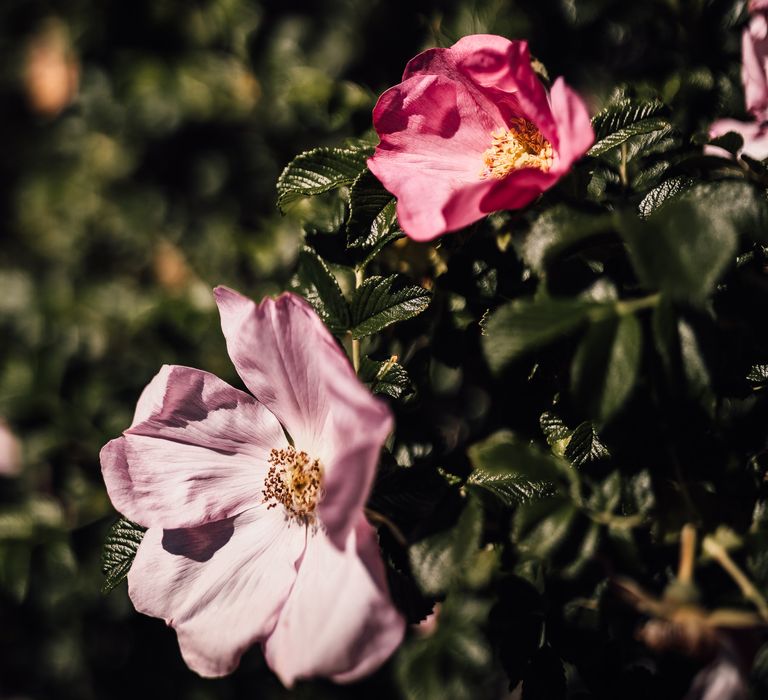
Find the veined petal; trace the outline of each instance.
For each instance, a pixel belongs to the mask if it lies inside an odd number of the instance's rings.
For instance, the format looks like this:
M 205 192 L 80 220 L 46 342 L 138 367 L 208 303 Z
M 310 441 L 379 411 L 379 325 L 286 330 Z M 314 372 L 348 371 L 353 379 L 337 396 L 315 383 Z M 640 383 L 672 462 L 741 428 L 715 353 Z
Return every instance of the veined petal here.
M 566 172 L 576 160 L 582 157 L 593 144 L 595 137 L 588 110 L 582 99 L 570 88 L 566 84 L 562 77 L 555 80 L 550 93 L 553 114 L 556 124 L 559 137 L 559 146 L 556 152 L 556 158 L 552 171 L 561 174 Z
M 165 530 L 153 527 L 146 532 L 128 576 L 129 595 L 138 612 L 162 619 L 176 630 L 181 651 L 188 666 L 203 677 L 225 676 L 236 668 L 243 652 L 253 644 L 263 641 L 273 629 L 280 611 L 296 579 L 296 562 L 301 558 L 306 542 L 306 528 L 286 521 L 278 511 L 259 506 L 232 518 L 189 529 Z
M 212 374 L 185 367 L 165 366 L 142 393 L 136 416 L 141 419 L 120 437 L 107 444 L 101 452 L 102 471 L 110 498 L 116 509 L 130 519 L 148 527 L 190 527 L 232 516 L 260 502 L 270 449 L 284 447 L 287 442 L 277 419 L 252 397 L 230 386 Z
M 450 47 L 426 50 L 410 61 L 405 70 L 404 79 L 417 75 L 446 75 L 453 79 L 478 89 L 489 103 L 495 105 L 495 110 L 502 106 L 506 117 L 521 116 L 534 123 L 546 138 L 557 148 L 558 134 L 545 90 L 532 68 L 527 41 L 511 41 L 498 35 L 478 34 L 463 37 Z
M 357 377 L 345 354 L 310 305 L 295 294 L 285 292 L 276 299 L 266 299 L 258 305 L 251 300 L 225 287 L 217 287 L 215 293 L 230 356 L 241 377 L 257 399 L 274 413 L 291 436 L 297 448 L 322 459 L 328 456 L 327 430 L 337 406 L 367 415 L 371 407 L 381 413 L 383 404 L 370 393 Z M 367 430 L 367 420 L 351 422 L 347 427 L 352 435 L 361 426 Z
M 338 682 L 350 682 L 372 672 L 386 660 L 401 642 L 405 625 L 402 617 L 392 604 L 387 590 L 385 573 L 378 549 L 375 533 L 362 517 L 349 535 L 344 550 L 338 550 L 320 530 L 309 535 L 305 552 L 294 587 L 281 612 L 274 630 L 264 645 L 265 655 L 269 664 L 286 686 L 291 687 L 297 679 L 326 676 Z
M 445 218 L 442 213 L 447 204 L 465 188 L 479 184 L 487 190 L 492 187 L 492 182 L 482 179 L 484 168 L 483 154 L 492 142 L 492 133 L 506 126 L 502 116 L 494 105 L 483 98 L 477 90 L 471 90 L 462 82 L 439 75 L 417 75 L 383 93 L 374 110 L 374 125 L 382 141 L 367 165 L 388 190 L 396 194 L 398 219 L 407 234 L 417 240 L 431 240 L 447 230 L 455 230 L 483 216 L 479 211 L 464 211 L 462 217 Z
M 330 538 L 339 549 L 343 549 L 349 533 L 360 516 L 370 493 L 382 447 L 393 426 L 391 413 L 385 403 L 372 397 L 366 403 L 348 404 L 337 386 L 328 387 L 334 407 L 325 431 L 324 442 L 319 449 L 319 457 L 325 466 L 324 483 L 324 496 L 318 506 L 318 515 Z

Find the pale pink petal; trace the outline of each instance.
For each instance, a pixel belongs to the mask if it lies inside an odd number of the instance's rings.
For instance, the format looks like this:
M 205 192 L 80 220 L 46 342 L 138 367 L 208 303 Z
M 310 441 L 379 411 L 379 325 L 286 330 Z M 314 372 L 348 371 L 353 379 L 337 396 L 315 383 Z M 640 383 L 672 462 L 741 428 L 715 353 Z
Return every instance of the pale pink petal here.
M 744 30 L 742 36 L 742 77 L 745 93 L 746 108 L 760 121 L 768 120 L 768 17 L 762 13 L 752 15 L 748 26 Z
M 276 299 L 266 299 L 257 305 L 251 300 L 225 287 L 217 287 L 215 293 L 230 356 L 242 379 L 257 399 L 274 413 L 294 440 L 297 449 L 305 450 L 314 456 L 325 442 L 326 429 L 337 406 L 366 414 L 373 407 L 383 416 L 388 415 L 385 405 L 373 396 L 358 379 L 346 355 L 309 304 L 295 294 L 285 292 Z M 367 421 L 347 426 L 351 435 L 361 426 L 367 430 Z
M 587 107 L 581 98 L 567 86 L 561 77 L 554 81 L 550 94 L 553 115 L 556 122 L 559 139 L 556 161 L 553 165 L 552 172 L 563 173 L 567 171 L 575 161 L 582 157 L 593 144 L 595 137 Z
M 369 496 L 383 444 L 393 427 L 392 415 L 385 403 L 368 395 L 368 401 L 348 404 L 342 388 L 331 384 L 327 389 L 334 407 L 326 426 L 323 441 L 318 450 L 318 456 L 324 464 L 323 497 L 318 506 L 318 515 L 330 538 L 342 550 L 350 530 L 354 526 Z
M 232 516 L 260 502 L 269 453 L 272 448 L 283 448 L 287 442 L 277 419 L 251 396 L 235 389 L 213 375 L 186 367 L 166 366 L 156 376 L 142 395 L 136 414 L 143 419 L 101 450 L 102 471 L 109 496 L 116 509 L 128 518 L 147 527 L 190 527 Z
M 19 441 L 4 422 L 0 421 L 0 476 L 12 477 L 19 474 L 21 467 L 21 447 Z
M 309 535 L 305 552 L 294 587 L 281 612 L 275 628 L 264 645 L 266 660 L 285 685 L 291 687 L 297 679 L 325 676 L 339 682 L 350 682 L 372 672 L 388 658 L 401 642 L 405 625 L 402 617 L 392 604 L 387 590 L 385 573 L 378 549 L 375 532 L 362 518 L 350 533 L 344 550 L 340 551 L 319 531 Z
M 236 668 L 243 652 L 253 644 L 263 641 L 271 632 L 296 578 L 296 563 L 301 557 L 306 543 L 306 527 L 287 523 L 281 513 L 262 506 L 247 511 L 233 518 L 204 525 L 194 529 L 168 530 L 153 527 L 146 532 L 128 576 L 129 595 L 138 612 L 163 619 L 176 630 L 181 651 L 188 666 L 203 677 L 225 676 Z
M 768 158 L 768 127 L 762 125 L 755 122 L 743 122 L 733 119 L 723 119 L 715 122 L 710 126 L 709 133 L 710 138 L 715 138 L 733 132 L 740 134 L 744 142 L 742 148 L 739 152 L 747 155 L 757 160 L 763 160 Z M 733 158 L 732 154 L 724 149 L 712 145 L 708 145 L 704 147 L 704 154 L 728 158 Z
M 749 11 L 754 12 L 768 10 L 768 0 L 749 0 Z

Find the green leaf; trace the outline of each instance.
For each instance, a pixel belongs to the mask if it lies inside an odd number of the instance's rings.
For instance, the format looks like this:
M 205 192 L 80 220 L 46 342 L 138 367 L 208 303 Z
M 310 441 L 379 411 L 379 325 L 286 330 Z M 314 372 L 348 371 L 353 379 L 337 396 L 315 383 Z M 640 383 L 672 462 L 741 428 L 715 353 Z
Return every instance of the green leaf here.
M 277 204 L 281 211 L 285 211 L 286 206 L 301 197 L 317 195 L 345 185 L 350 185 L 366 166 L 366 161 L 372 152 L 372 148 L 351 149 L 347 148 L 323 147 L 305 152 L 294 158 L 281 173 L 277 181 L 278 200 Z
M 635 136 L 658 132 L 658 136 L 662 136 L 671 131 L 672 126 L 666 119 L 654 117 L 633 123 L 614 132 L 601 139 L 591 147 L 587 153 L 590 156 L 598 156 L 606 153 L 619 146 Z
M 556 492 L 556 484 L 562 480 L 569 467 L 555 457 L 519 440 L 515 435 L 507 431 L 499 431 L 485 440 L 470 447 L 468 453 L 474 468 L 467 481 L 467 486 L 491 492 L 509 506 L 523 502 L 552 495 Z
M 484 629 L 487 624 L 491 604 L 487 597 L 482 598 L 465 591 L 454 590 L 449 593 L 440 607 L 435 630 L 410 635 L 398 652 L 394 660 L 399 687 L 406 700 L 474 700 L 498 695 L 498 681 L 494 674 L 488 674 L 488 667 L 492 659 L 492 653 Z
M 484 328 L 483 347 L 486 358 L 492 371 L 496 373 L 526 353 L 545 345 L 561 337 L 572 333 L 585 324 L 589 316 L 600 305 L 579 299 L 557 298 L 534 300 L 525 299 L 516 300 L 499 308 L 491 315 Z
M 547 442 L 551 447 L 569 439 L 573 431 L 569 428 L 559 416 L 550 412 L 545 412 L 540 415 L 539 423 Z
M 353 184 L 350 193 L 350 212 L 347 224 L 347 246 L 355 248 L 368 248 L 373 247 L 389 234 L 396 226 L 395 199 L 372 173 L 366 169 L 358 177 Z
M 724 203 L 725 211 L 716 211 L 712 206 L 686 197 L 671 203 L 642 222 L 632 214 L 620 218 L 620 228 L 636 272 L 646 287 L 664 292 L 670 298 L 699 303 L 710 294 L 726 266 L 734 260 L 737 238 L 734 222 L 728 215 L 730 207 Z
M 667 179 L 649 192 L 645 196 L 638 206 L 640 216 L 645 219 L 666 204 L 674 200 L 680 195 L 688 190 L 694 184 L 695 180 L 687 176 L 678 176 Z
M 527 265 L 539 274 L 543 273 L 551 259 L 559 255 L 588 238 L 613 231 L 615 226 L 611 216 L 603 214 L 589 214 L 572 209 L 563 205 L 557 205 L 548 209 L 535 220 L 519 247 L 521 256 Z
M 574 357 L 571 376 L 573 393 L 577 403 L 598 421 L 605 422 L 622 406 L 633 388 L 638 374 L 642 345 L 642 333 L 639 322 L 633 314 L 608 318 L 592 325 L 583 339 Z
M 386 361 L 377 361 L 363 355 L 358 374 L 360 380 L 369 385 L 372 392 L 387 395 L 395 399 L 401 398 L 413 392 L 413 387 L 407 371 L 393 359 Z
M 351 305 L 352 326 L 351 330 L 353 338 L 358 339 L 377 332 L 393 323 L 409 319 L 424 311 L 430 303 L 431 293 L 417 285 L 411 285 L 404 276 L 395 274 L 385 277 L 376 276 L 366 279 L 355 292 Z
M 597 143 L 608 136 L 636 123 L 656 116 L 666 110 L 666 106 L 658 100 L 639 101 L 628 98 L 621 98 L 601 111 L 591 119 Z
M 571 434 L 566 447 L 564 455 L 575 467 L 579 467 L 586 463 L 593 461 L 602 459 L 610 456 L 608 450 L 599 437 L 592 422 L 586 421 L 578 426 Z
M 426 538 L 412 545 L 407 552 L 414 576 L 423 593 L 436 595 L 445 592 L 454 583 L 462 579 L 466 566 L 479 549 L 482 526 L 482 507 L 477 499 L 470 497 L 467 502 L 456 525 L 448 530 Z
M 760 364 L 756 365 L 753 365 L 746 377 L 749 381 L 760 384 L 768 381 L 768 365 L 764 364 Z
M 714 396 L 712 391 L 709 371 L 702 355 L 700 345 L 693 327 L 684 319 L 679 317 L 674 304 L 670 301 L 663 299 L 654 311 L 653 324 L 655 343 L 669 381 L 678 381 L 680 377 L 684 378 L 689 394 L 711 413 L 714 407 Z
M 105 540 L 102 552 L 102 572 L 105 578 L 102 588 L 102 593 L 106 594 L 113 590 L 127 575 L 130 569 L 138 548 L 144 536 L 146 530 L 140 526 L 124 518 L 120 518 L 110 529 Z
M 336 279 L 325 263 L 312 248 L 305 246 L 299 252 L 297 273 L 293 281 L 293 288 L 310 303 L 323 321 L 334 334 L 342 334 L 350 328 L 350 315 L 349 308 Z
M 520 551 L 540 559 L 546 559 L 562 546 L 571 533 L 573 523 L 578 515 L 578 508 L 565 496 L 558 496 L 553 498 L 522 504 L 515 512 L 512 535 Z

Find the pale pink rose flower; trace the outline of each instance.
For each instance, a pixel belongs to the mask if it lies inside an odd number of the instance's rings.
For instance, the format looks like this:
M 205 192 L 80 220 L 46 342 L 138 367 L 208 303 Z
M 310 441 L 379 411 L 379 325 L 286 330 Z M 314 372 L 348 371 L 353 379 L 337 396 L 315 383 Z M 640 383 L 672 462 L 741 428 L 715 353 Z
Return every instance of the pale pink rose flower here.
M 755 10 L 742 34 L 742 80 L 745 92 L 745 101 L 747 109 L 758 121 L 766 121 L 768 117 L 768 19 L 764 12 Z
M 396 198 L 399 224 L 412 239 L 425 241 L 468 225 L 497 210 L 522 208 L 556 183 L 595 141 L 587 109 L 581 98 L 558 77 L 549 95 L 532 69 L 527 43 L 492 35 L 473 35 L 462 38 L 450 48 L 433 48 L 420 54 L 407 63 L 402 82 L 381 94 L 373 113 L 373 122 L 381 141 L 367 166 Z
M 768 0 L 752 0 L 749 5 L 751 16 L 749 22 L 742 35 L 742 79 L 745 95 L 745 106 L 755 120 L 746 122 L 731 119 L 724 119 L 716 121 L 710 126 L 709 133 L 710 138 L 716 138 L 730 132 L 736 132 L 743 137 L 744 143 L 738 154 L 744 154 L 758 160 L 762 160 L 768 157 L 768 14 Z M 732 157 L 729 152 L 715 146 L 706 146 L 704 152 L 709 155 Z
M 0 419 L 0 476 L 13 477 L 19 474 L 21 467 L 21 447 L 19 441 L 4 422 Z
M 268 664 L 288 688 L 300 678 L 324 676 L 341 683 L 356 680 L 381 666 L 403 639 L 404 620 L 391 602 L 375 531 L 363 515 L 381 448 L 393 425 L 390 410 L 361 384 L 339 346 L 308 304 L 290 292 L 257 304 L 223 286 L 214 290 L 230 357 L 251 395 L 237 390 L 211 374 L 187 367 L 165 366 L 141 394 L 131 427 L 101 450 L 101 463 L 108 494 L 119 513 L 148 528 L 128 576 L 129 596 L 139 612 L 162 618 L 176 630 L 182 654 L 190 669 L 212 678 L 233 672 L 246 648 L 260 642 Z

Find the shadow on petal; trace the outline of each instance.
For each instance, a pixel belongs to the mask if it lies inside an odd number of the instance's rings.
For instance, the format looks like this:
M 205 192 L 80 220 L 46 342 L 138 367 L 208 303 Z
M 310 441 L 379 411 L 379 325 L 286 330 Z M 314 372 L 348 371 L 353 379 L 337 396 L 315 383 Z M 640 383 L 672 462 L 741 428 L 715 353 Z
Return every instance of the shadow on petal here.
M 200 562 L 207 561 L 222 547 L 230 540 L 234 532 L 234 517 L 199 526 L 195 528 L 167 529 L 163 530 L 162 545 L 163 549 L 171 554 L 182 556 Z

